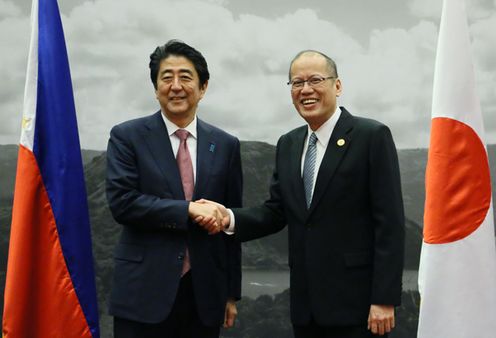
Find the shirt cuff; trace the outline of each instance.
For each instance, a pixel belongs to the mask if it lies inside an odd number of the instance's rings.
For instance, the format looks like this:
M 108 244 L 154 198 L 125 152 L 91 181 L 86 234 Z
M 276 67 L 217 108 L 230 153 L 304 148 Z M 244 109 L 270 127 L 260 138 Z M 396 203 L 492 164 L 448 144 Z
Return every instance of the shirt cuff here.
M 235 218 L 233 213 L 231 209 L 227 209 L 227 211 L 229 214 L 230 220 L 229 227 L 224 230 L 224 233 L 228 235 L 233 235 L 235 232 Z

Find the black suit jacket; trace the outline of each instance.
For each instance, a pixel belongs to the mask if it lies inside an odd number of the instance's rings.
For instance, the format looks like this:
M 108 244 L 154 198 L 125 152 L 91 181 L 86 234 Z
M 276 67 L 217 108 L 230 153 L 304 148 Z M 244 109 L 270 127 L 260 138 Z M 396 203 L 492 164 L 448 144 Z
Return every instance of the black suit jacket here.
M 362 325 L 366 323 L 371 304 L 400 305 L 404 246 L 404 217 L 397 154 L 389 129 L 384 125 L 372 120 L 353 116 L 342 107 L 342 113 L 332 134 L 319 170 L 311 206 L 307 211 L 301 172 L 301 158 L 308 126 L 300 127 L 282 136 L 278 141 L 276 155 L 276 164 L 270 188 L 270 198 L 262 206 L 251 208 L 233 210 L 235 215 L 236 236 L 241 242 L 257 238 L 279 231 L 288 224 L 291 309 L 291 319 L 294 324 L 303 325 L 308 323 L 311 317 L 320 325 Z
M 123 225 L 121 236 L 115 251 L 115 270 L 109 307 L 111 315 L 145 323 L 156 323 L 165 319 L 168 315 L 174 302 L 180 279 L 186 244 L 189 250 L 194 291 L 200 317 L 204 324 L 212 326 L 220 325 L 224 319 L 225 305 L 228 297 L 240 299 L 241 277 L 241 257 L 240 244 L 231 237 L 224 234 L 210 235 L 188 219 L 188 201 L 185 201 L 178 166 L 172 150 L 168 133 L 160 112 L 150 116 L 129 121 L 116 126 L 112 129 L 107 152 L 107 170 L 106 189 L 109 206 L 116 221 Z M 242 206 L 242 178 L 239 140 L 234 137 L 198 119 L 197 128 L 197 169 L 193 199 L 205 198 L 234 207 Z

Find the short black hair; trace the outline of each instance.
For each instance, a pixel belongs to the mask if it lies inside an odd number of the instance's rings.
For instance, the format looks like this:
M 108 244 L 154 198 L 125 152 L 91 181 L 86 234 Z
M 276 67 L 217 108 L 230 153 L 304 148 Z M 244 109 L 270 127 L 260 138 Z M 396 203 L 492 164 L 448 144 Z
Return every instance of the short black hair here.
M 209 74 L 207 62 L 201 53 L 192 47 L 180 40 L 172 39 L 162 46 L 158 46 L 150 56 L 149 69 L 150 67 L 150 77 L 155 89 L 157 89 L 157 78 L 160 66 L 160 62 L 172 55 L 185 57 L 187 59 L 192 62 L 199 77 L 199 82 L 200 88 L 208 81 L 210 76 Z
M 301 56 L 305 54 L 316 54 L 321 55 L 325 59 L 327 63 L 328 71 L 330 72 L 330 76 L 338 77 L 337 67 L 336 64 L 332 58 L 321 52 L 314 50 L 304 50 L 302 51 L 301 51 L 291 60 L 288 75 L 290 82 L 291 80 L 291 68 L 294 62 Z

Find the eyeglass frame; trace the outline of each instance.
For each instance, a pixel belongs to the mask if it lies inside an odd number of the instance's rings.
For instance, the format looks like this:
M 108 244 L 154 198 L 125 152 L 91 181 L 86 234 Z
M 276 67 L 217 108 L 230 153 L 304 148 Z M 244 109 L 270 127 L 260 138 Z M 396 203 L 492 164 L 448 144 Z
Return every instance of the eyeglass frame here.
M 312 76 L 306 80 L 299 80 L 298 83 L 302 82 L 301 83 L 301 88 L 300 86 L 296 87 L 294 85 L 294 80 L 287 81 L 287 85 L 291 85 L 291 90 L 295 90 L 302 89 L 304 88 L 304 84 L 307 83 L 312 88 L 319 85 L 325 81 L 330 79 L 334 79 L 338 78 L 335 76 L 331 76 L 325 77 L 318 75 L 314 75 Z M 317 79 L 321 80 L 317 83 L 312 84 L 310 81 L 313 79 Z

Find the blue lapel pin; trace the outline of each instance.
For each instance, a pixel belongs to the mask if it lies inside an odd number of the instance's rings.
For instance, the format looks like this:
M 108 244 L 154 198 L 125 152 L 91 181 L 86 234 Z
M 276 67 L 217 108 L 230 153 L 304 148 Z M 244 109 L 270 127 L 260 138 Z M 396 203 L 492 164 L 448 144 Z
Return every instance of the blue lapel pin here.
M 209 152 L 212 152 L 213 153 L 215 149 L 215 144 L 214 143 L 210 143 L 209 148 Z

